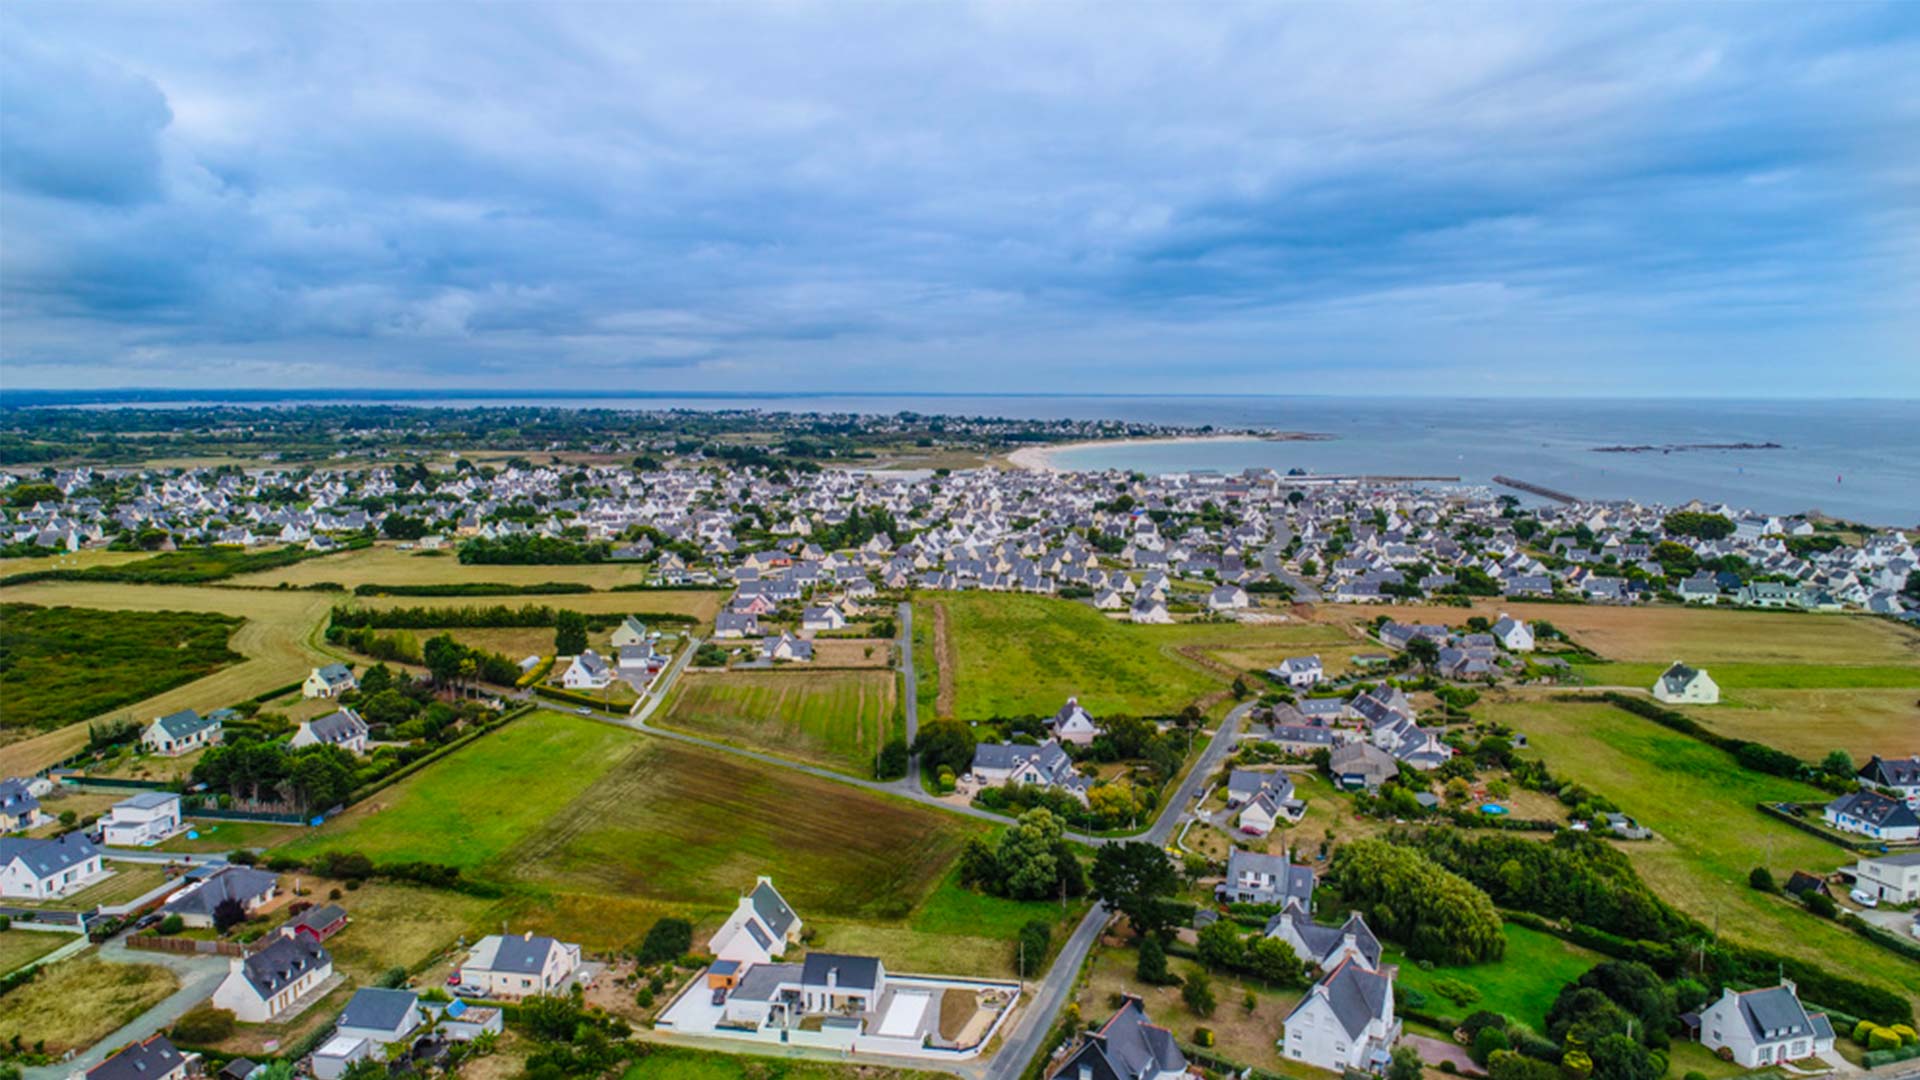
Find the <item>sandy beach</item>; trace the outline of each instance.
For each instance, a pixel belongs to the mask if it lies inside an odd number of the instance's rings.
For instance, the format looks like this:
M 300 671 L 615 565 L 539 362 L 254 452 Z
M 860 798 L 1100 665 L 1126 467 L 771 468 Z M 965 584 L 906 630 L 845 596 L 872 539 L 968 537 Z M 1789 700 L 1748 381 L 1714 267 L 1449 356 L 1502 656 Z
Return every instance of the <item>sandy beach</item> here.
M 1149 445 L 1177 445 L 1225 442 L 1286 441 L 1313 441 L 1329 438 L 1325 435 L 1301 432 L 1277 432 L 1268 434 L 1230 434 L 1195 436 L 1176 436 L 1114 440 L 1095 440 L 1025 448 L 1015 451 L 1008 456 L 1009 462 L 1019 468 L 1032 471 L 1059 472 L 1065 471 L 1053 464 L 1053 455 L 1060 452 L 1090 447 L 1119 448 Z

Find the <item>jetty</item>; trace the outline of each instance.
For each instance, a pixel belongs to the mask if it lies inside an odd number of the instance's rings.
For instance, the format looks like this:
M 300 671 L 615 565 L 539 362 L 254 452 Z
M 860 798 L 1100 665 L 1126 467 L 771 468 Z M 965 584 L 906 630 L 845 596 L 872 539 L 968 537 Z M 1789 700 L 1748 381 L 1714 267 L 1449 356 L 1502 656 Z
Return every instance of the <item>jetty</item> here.
M 1577 497 L 1560 491 L 1502 475 L 1496 475 L 1491 478 L 1495 483 L 1566 504 L 1572 504 L 1579 501 Z

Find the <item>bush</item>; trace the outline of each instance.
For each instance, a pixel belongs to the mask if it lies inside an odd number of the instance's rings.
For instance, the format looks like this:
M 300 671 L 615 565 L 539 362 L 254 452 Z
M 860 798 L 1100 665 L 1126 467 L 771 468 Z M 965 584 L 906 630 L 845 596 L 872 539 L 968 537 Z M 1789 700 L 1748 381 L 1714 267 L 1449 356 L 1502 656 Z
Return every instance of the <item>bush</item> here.
M 1218 1006 L 1208 976 L 1202 971 L 1193 974 L 1186 979 L 1182 989 L 1182 999 L 1196 1015 L 1204 1017 L 1211 1016 Z M 1898 1045 L 1897 1036 L 1893 1045 Z
M 1901 1037 L 1889 1028 L 1881 1027 L 1875 1027 L 1868 1037 L 1867 1048 L 1871 1051 L 1890 1050 L 1899 1048 L 1902 1044 Z
M 675 917 L 662 917 L 653 924 L 636 954 L 639 963 L 648 965 L 666 962 L 687 954 L 692 947 L 692 926 L 687 920 Z
M 1755 890 L 1770 893 L 1776 891 L 1776 883 L 1770 871 L 1765 867 L 1757 866 L 1751 870 L 1748 880 L 1750 887 Z
M 1015 945 L 1016 972 L 1025 978 L 1045 969 L 1051 938 L 1051 928 L 1046 922 L 1039 920 L 1029 920 L 1019 931 Z
M 181 915 L 175 914 L 169 914 L 157 925 L 157 933 L 163 936 L 176 935 L 184 929 L 184 921 Z
M 1807 892 L 1804 897 L 1804 903 L 1809 911 L 1821 917 L 1830 919 L 1835 917 L 1838 910 L 1835 901 L 1828 895 L 1818 892 Z
M 1215 1046 L 1216 1042 L 1215 1034 L 1212 1029 L 1205 1027 L 1197 1027 L 1194 1032 L 1194 1043 L 1203 1048 L 1211 1048 Z
M 1505 1051 L 1511 1049 L 1511 1043 L 1504 1030 L 1498 1027 L 1487 1026 L 1480 1029 L 1473 1040 L 1470 1055 L 1477 1064 L 1486 1065 L 1495 1051 Z
M 172 1038 L 176 1041 L 193 1045 L 207 1045 L 223 1042 L 233 1034 L 235 1027 L 235 1018 L 232 1012 L 207 1005 L 202 1005 L 187 1012 L 176 1021 L 172 1030 Z

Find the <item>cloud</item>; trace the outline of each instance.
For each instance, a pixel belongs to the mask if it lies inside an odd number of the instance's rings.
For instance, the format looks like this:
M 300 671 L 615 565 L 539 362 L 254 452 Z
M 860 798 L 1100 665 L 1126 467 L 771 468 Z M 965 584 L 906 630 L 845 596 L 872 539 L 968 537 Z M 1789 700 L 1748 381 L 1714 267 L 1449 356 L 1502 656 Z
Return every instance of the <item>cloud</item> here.
M 1920 129 L 1920 11 L 1904 4 L 1777 7 L 1764 22 L 1734 8 L 1604 5 L 945 5 L 204 5 L 160 9 L 84 2 L 0 8 L 0 361 L 7 384 L 546 386 L 567 372 L 600 389 L 734 388 L 754 376 L 823 389 L 1450 392 L 1464 385 L 1640 394 L 1682 371 L 1693 384 L 1795 393 L 1919 393 L 1920 180 L 1910 133 Z

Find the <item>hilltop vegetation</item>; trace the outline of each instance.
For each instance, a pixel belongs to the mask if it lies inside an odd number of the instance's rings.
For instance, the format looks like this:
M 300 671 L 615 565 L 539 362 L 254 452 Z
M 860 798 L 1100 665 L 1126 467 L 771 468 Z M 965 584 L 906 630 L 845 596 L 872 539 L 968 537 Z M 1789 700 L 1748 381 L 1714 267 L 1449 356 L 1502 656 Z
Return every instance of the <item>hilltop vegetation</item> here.
M 10 603 L 0 605 L 0 727 L 48 729 L 88 719 L 199 678 L 243 658 L 228 648 L 228 639 L 245 621 L 235 616 L 177 611 L 111 611 Z

